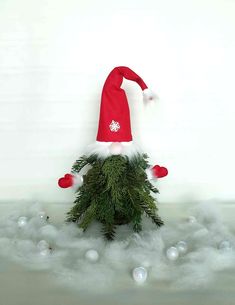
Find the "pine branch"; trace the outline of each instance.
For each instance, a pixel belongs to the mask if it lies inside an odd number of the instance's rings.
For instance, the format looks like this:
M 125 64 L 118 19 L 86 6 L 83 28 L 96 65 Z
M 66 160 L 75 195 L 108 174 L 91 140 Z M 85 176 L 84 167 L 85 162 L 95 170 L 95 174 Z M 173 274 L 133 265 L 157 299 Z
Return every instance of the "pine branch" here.
M 79 225 L 79 227 L 80 227 L 85 231 L 90 224 L 96 217 L 96 202 L 94 201 L 89 207 L 85 213 L 81 222 Z
M 113 240 L 115 236 L 115 230 L 116 228 L 114 224 L 109 223 L 105 223 L 104 225 L 103 223 L 103 227 L 102 231 L 104 235 L 107 240 Z
M 140 204 L 142 208 L 148 217 L 150 217 L 155 224 L 160 227 L 160 225 L 161 227 L 164 223 L 158 215 L 156 215 L 155 210 L 151 209 L 148 204 L 144 203 L 146 202 L 141 202 Z
M 141 218 L 141 213 L 137 215 L 136 216 L 133 220 L 133 228 L 134 232 L 138 232 L 137 233 L 141 231 L 142 231 Z
M 77 173 L 81 171 L 81 169 L 87 165 L 88 163 L 87 158 L 86 156 L 82 156 L 80 159 L 76 160 L 72 167 L 71 171 L 73 172 L 77 172 Z

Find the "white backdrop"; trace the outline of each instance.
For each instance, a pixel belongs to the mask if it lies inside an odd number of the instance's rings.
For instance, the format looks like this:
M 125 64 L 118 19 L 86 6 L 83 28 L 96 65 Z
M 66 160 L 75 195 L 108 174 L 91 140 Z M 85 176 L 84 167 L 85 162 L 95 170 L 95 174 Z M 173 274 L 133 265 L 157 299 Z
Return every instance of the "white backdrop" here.
M 235 101 L 235 0 L 121 0 L 117 1 L 107 0 L 92 1 L 88 0 L 0 0 L 0 155 L 0 200 L 31 199 L 43 200 L 49 202 L 61 202 L 74 200 L 72 191 L 59 189 L 57 185 L 57 178 L 69 171 L 74 160 L 82 154 L 87 145 L 95 140 L 97 129 L 100 95 L 104 80 L 113 67 L 119 65 L 127 65 L 140 75 L 150 87 L 158 93 L 160 100 L 155 106 L 144 108 L 140 88 L 134 83 L 124 82 L 131 108 L 133 135 L 135 139 L 151 157 L 151 162 L 166 165 L 169 170 L 169 176 L 158 183 L 161 193 L 158 199 L 163 202 L 172 202 L 193 199 L 209 199 L 233 200 L 235 196 L 234 178 L 235 166 L 234 160 L 235 152 L 234 137 L 235 123 L 234 119 Z

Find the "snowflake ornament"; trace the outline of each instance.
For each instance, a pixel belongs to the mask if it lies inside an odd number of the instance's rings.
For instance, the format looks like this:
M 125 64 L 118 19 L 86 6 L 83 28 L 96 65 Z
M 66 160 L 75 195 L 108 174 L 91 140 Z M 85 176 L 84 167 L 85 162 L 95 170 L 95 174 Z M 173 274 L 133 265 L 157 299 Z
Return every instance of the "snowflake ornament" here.
M 111 125 L 110 123 L 109 127 L 112 133 L 113 132 L 118 132 L 119 128 L 120 130 L 120 126 L 119 122 L 112 120 Z

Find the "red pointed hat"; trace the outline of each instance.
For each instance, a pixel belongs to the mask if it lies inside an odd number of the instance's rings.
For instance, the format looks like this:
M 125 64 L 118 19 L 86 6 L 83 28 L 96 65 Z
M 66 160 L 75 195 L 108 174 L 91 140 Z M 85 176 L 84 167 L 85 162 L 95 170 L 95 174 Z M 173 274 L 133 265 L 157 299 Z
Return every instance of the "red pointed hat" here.
M 144 97 L 150 99 L 154 99 L 144 81 L 133 71 L 129 67 L 120 66 L 113 69 L 108 76 L 104 84 L 102 93 L 101 102 L 99 124 L 97 138 L 96 140 L 102 142 L 128 142 L 132 141 L 131 127 L 129 106 L 128 104 L 127 97 L 124 90 L 120 88 L 123 80 L 123 77 L 129 80 L 134 81 L 140 86 L 144 93 Z

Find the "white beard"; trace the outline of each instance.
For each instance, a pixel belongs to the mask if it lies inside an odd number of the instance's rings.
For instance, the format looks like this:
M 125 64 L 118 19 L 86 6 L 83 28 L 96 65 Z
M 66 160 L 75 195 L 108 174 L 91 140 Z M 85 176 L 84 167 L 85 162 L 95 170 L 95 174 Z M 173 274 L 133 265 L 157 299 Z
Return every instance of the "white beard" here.
M 106 158 L 113 155 L 121 155 L 126 156 L 130 158 L 142 152 L 138 145 L 133 142 L 134 141 L 126 142 L 101 142 L 97 141 L 94 143 L 90 144 L 85 152 L 85 155 L 89 156 L 95 154 L 102 158 Z

